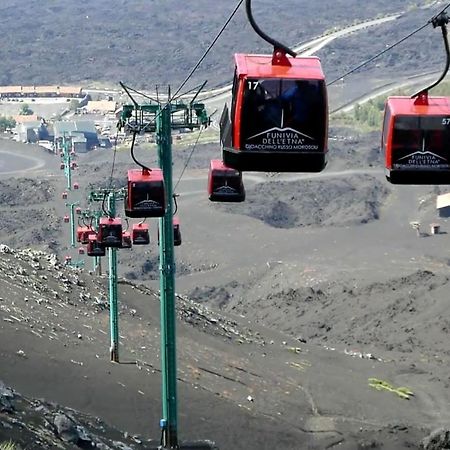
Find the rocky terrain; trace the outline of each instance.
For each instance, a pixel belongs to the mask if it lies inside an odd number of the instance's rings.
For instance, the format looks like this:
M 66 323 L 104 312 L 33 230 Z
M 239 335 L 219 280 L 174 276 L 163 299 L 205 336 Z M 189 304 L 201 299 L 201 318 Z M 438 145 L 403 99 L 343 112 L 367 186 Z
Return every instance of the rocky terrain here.
M 129 1 L 87 0 L 83 2 L 68 0 L 59 5 L 44 5 L 36 0 L 30 0 L 25 4 L 12 0 L 4 0 L 0 6 L 1 23 L 7 37 L 0 52 L 0 85 L 79 83 L 103 83 L 116 86 L 119 79 L 139 87 L 153 88 L 155 84 L 180 83 L 202 55 L 237 3 L 220 0 L 213 4 L 204 0 L 180 7 L 175 0 Z M 254 2 L 255 16 L 265 31 L 291 44 L 304 41 L 337 27 L 407 9 L 411 2 L 378 0 L 361 8 L 356 0 L 328 0 L 312 4 L 307 0 L 285 0 L 282 8 L 268 1 Z M 267 52 L 268 46 L 251 30 L 242 7 L 226 31 L 193 79 L 193 86 L 208 79 L 213 86 L 229 81 L 232 73 L 232 54 L 238 51 Z M 71 47 L 78 56 L 77 64 L 73 65 L 71 57 L 66 51 Z M 403 30 L 416 24 L 403 23 Z M 49 45 L 53 48 L 52 52 L 45 51 Z M 152 64 L 148 60 L 148 55 L 152 56 Z M 23 65 L 27 70 L 20 70 Z
M 212 439 L 221 448 L 271 449 L 282 441 L 285 449 L 312 448 L 418 448 L 429 433 L 447 424 L 448 350 L 446 344 L 448 329 L 445 311 L 448 274 L 446 220 L 441 221 L 441 235 L 428 235 L 426 225 L 436 220 L 435 195 L 446 188 L 388 186 L 384 180 L 374 134 L 356 135 L 344 129 L 332 129 L 329 167 L 321 174 L 244 174 L 248 200 L 240 206 L 210 204 L 205 193 L 207 161 L 218 154 L 215 146 L 201 146 L 194 153 L 191 165 L 179 184 L 179 212 L 182 222 L 183 245 L 177 249 L 177 298 L 179 325 L 180 428 L 183 439 Z M 151 221 L 152 245 L 119 252 L 119 271 L 126 277 L 119 286 L 120 316 L 120 364 L 109 364 L 108 309 L 105 278 L 89 275 L 90 261 L 83 270 L 62 266 L 59 262 L 70 249 L 68 227 L 60 220 L 67 210 L 60 196 L 65 184 L 59 170 L 59 159 L 33 146 L 15 146 L 15 152 L 44 160 L 46 166 L 1 177 L 2 196 L 15 207 L 2 206 L 0 237 L 4 243 L 34 250 L 12 250 L 2 246 L 0 278 L 1 381 L 17 392 L 17 412 L 2 419 L 2 423 L 30 423 L 27 433 L 38 432 L 64 447 L 55 430 L 55 416 L 61 413 L 82 435 L 115 449 L 114 440 L 134 448 L 154 446 L 159 434 L 160 397 L 157 222 Z M 78 157 L 79 169 L 74 175 L 82 188 L 68 200 L 82 200 L 94 185 L 109 185 L 111 152 L 98 151 Z M 113 183 L 121 187 L 130 158 L 126 151 L 117 152 Z M 176 181 L 191 149 L 174 147 Z M 139 147 L 138 159 L 154 160 L 154 152 Z M 5 427 L 2 436 L 18 439 L 17 429 Z M 402 399 L 397 388 L 404 386 L 415 395 Z M 424 224 L 419 236 L 409 223 L 414 220 Z M 97 417 L 109 424 L 96 430 Z M 227 423 L 231 432 L 224 432 L 220 424 Z M 1 141 L 4 150 L 9 148 L 9 141 Z M 17 223 L 11 227 L 10 214 Z M 446 439 L 444 430 L 437 439 Z
M 136 436 L 132 437 L 113 429 L 104 423 L 98 418 L 94 418 L 43 400 L 25 398 L 12 389 L 0 382 L 0 442 L 11 442 L 18 446 L 32 450 L 45 449 L 90 448 L 131 450 L 144 442 Z M 20 357 L 26 357 L 24 351 Z
M 448 308 L 450 224 L 436 212 L 436 195 L 447 192 L 447 186 L 391 186 L 385 180 L 378 133 L 364 133 L 332 126 L 329 143 L 329 166 L 320 174 L 244 173 L 247 201 L 237 205 L 209 203 L 206 191 L 208 160 L 220 157 L 218 144 L 198 145 L 190 158 L 196 134 L 175 141 L 173 167 L 183 244 L 176 249 L 179 415 L 181 440 L 209 439 L 222 449 L 361 449 L 365 448 L 438 450 L 450 447 Z M 150 220 L 151 245 L 119 251 L 120 364 L 109 362 L 109 311 L 105 259 L 101 277 L 91 273 L 92 261 L 70 245 L 70 229 L 62 219 L 69 209 L 60 195 L 66 188 L 57 157 L 36 146 L 16 144 L 0 138 L 0 442 L 11 439 L 26 448 L 156 448 L 159 442 L 160 382 L 158 220 Z M 330 88 L 331 104 L 348 101 L 349 95 L 418 71 L 410 61 L 420 61 L 421 70 L 435 70 L 442 62 L 437 49 L 438 31 L 413 37 L 407 51 L 400 48 L 347 81 Z M 416 8 L 373 31 L 337 40 L 319 52 L 330 79 L 427 20 L 431 10 Z M 68 202 L 78 202 L 82 208 L 100 209 L 102 204 L 89 204 L 86 197 L 93 188 L 125 185 L 127 169 L 134 167 L 128 149 L 119 149 L 113 159 L 113 150 L 99 150 L 78 156 L 74 179 L 81 189 L 69 192 Z M 74 18 L 83 13 L 86 23 L 69 22 L 89 36 L 93 21 L 111 25 L 118 12 L 102 2 L 67 3 L 67 7 L 39 5 L 47 12 L 34 20 L 43 35 L 32 46 L 39 54 L 42 39 L 54 39 L 64 45 L 65 33 L 47 30 L 45 23 L 72 11 Z M 383 12 L 388 13 L 408 6 L 380 1 L 366 5 L 362 10 L 340 2 L 315 4 L 317 14 L 305 17 L 311 28 L 298 33 L 299 40 L 316 34 L 317 29 Z M 162 55 L 154 52 L 153 78 L 168 74 L 176 82 L 196 57 L 192 36 L 184 38 L 192 51 L 175 50 L 180 63 L 174 71 L 166 69 L 172 40 L 179 42 L 181 8 L 171 17 L 172 4 L 151 4 L 170 22 Z M 107 49 L 118 57 L 115 67 L 100 63 L 109 53 L 96 52 L 94 68 L 110 79 L 134 68 L 135 82 L 146 86 L 148 63 L 124 43 Z M 205 37 L 194 25 L 199 21 L 212 33 L 216 23 L 204 20 L 211 6 L 198 3 L 185 18 L 198 39 Z M 230 75 L 220 52 L 206 64 L 218 85 Z M 156 150 L 140 141 L 135 156 L 151 166 L 156 164 Z M 230 30 L 236 40 L 254 48 L 240 17 Z M 127 11 L 147 23 L 145 4 L 132 0 Z M 9 25 L 20 9 L 7 2 L 0 9 Z M 67 254 L 85 267 L 78 269 L 61 264 Z M 89 80 L 98 79 L 100 73 L 78 66 Z M 16 81 L 18 73 L 3 71 L 4 82 Z M 79 58 L 87 61 L 92 48 L 85 44 Z M 280 16 L 301 14 L 286 4 Z M 298 30 L 285 30 L 285 39 L 296 40 Z M 231 54 L 236 44 L 226 40 L 224 53 Z M 227 5 L 220 1 L 215 12 L 221 18 Z M 441 225 L 438 235 L 430 231 L 434 223 Z M 117 38 L 123 31 L 118 24 L 112 33 Z M 162 17 L 153 17 L 155 26 L 162 27 Z M 80 79 L 73 70 L 67 82 Z M 143 27 L 133 37 L 140 43 Z M 117 205 L 118 214 L 123 217 L 122 205 Z M 433 3 L 433 11 L 445 5 Z M 204 7 L 203 16 L 194 8 Z
M 237 316 L 220 314 L 177 295 L 179 364 L 180 424 L 186 439 L 214 438 L 219 448 L 247 448 L 270 449 L 275 445 L 284 449 L 313 448 L 441 448 L 432 443 L 447 440 L 445 429 L 437 430 L 448 421 L 446 385 L 446 355 L 419 361 L 411 354 L 404 357 L 398 352 L 386 350 L 375 353 L 336 349 L 328 345 L 310 345 L 304 337 L 292 338 Z M 32 250 L 16 251 L 3 245 L 0 249 L 0 283 L 2 295 L 0 302 L 1 367 L 0 400 L 0 441 L 10 439 L 26 448 L 43 448 L 157 449 L 156 426 L 160 406 L 158 399 L 160 376 L 157 307 L 157 294 L 145 286 L 121 282 L 119 288 L 121 304 L 120 319 L 120 363 L 112 365 L 108 360 L 108 310 L 103 279 L 90 276 L 77 269 L 62 266 L 54 255 Z M 396 388 L 399 384 L 408 386 L 409 400 L 398 396 Z M 284 300 L 288 304 L 291 297 L 288 293 Z M 376 387 L 383 381 L 385 388 Z M 227 423 L 227 431 L 220 426 Z

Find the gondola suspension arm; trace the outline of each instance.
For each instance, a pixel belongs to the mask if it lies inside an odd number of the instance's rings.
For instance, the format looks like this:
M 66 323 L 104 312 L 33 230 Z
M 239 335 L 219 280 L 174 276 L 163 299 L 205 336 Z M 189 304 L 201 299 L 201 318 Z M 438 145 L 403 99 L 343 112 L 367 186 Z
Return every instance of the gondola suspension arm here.
M 252 27 L 257 34 L 264 40 L 270 44 L 274 46 L 273 58 L 272 63 L 276 65 L 290 65 L 287 57 L 286 56 L 287 54 L 293 57 L 297 57 L 297 53 L 291 49 L 287 46 L 274 39 L 261 30 L 261 29 L 256 22 L 253 16 L 252 9 L 251 0 L 246 0 L 246 11 L 248 19 Z
M 435 87 L 444 79 L 447 74 L 450 67 L 450 49 L 448 40 L 448 36 L 447 25 L 449 22 L 449 18 L 446 12 L 443 12 L 434 18 L 433 18 L 431 22 L 434 28 L 441 27 L 446 53 L 446 64 L 443 72 L 439 79 L 431 85 L 423 89 L 411 96 L 411 98 L 417 98 L 417 101 L 421 104 L 427 104 L 428 100 L 428 92 Z

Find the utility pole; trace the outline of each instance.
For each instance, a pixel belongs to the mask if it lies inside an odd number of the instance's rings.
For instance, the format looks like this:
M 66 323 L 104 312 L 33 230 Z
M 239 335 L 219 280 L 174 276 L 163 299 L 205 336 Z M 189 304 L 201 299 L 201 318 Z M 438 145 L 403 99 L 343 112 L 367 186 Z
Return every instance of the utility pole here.
M 68 140 L 64 134 L 62 138 L 62 142 L 60 146 L 61 159 L 64 165 L 64 173 L 66 177 L 66 188 L 71 191 L 72 187 L 72 158 L 69 149 L 69 144 Z
M 75 207 L 79 204 L 78 200 L 77 202 L 70 203 L 66 203 L 66 206 L 69 208 L 70 212 L 70 225 L 71 243 L 71 247 L 74 248 L 75 246 L 75 211 L 74 213 Z
M 117 275 L 117 248 L 108 247 L 109 273 L 108 272 L 109 287 L 110 320 L 110 359 L 114 362 L 119 362 L 119 335 L 118 312 L 118 298 Z M 114 190 L 108 194 L 107 205 L 109 217 L 114 218 L 116 214 L 115 195 Z
M 168 100 L 167 104 L 155 103 L 148 103 L 140 105 L 129 94 L 133 104 L 124 106 L 120 121 L 118 126 L 135 133 L 148 132 L 156 133 L 159 163 L 164 175 L 164 181 L 168 203 L 165 215 L 159 220 L 160 240 L 160 297 L 161 319 L 161 358 L 162 380 L 162 419 L 160 420 L 162 449 L 212 449 L 210 443 L 180 445 L 178 437 L 177 407 L 176 326 L 175 293 L 175 271 L 173 229 L 173 219 L 172 152 L 172 129 L 190 128 L 192 130 L 208 125 L 209 121 L 206 112 L 205 105 L 201 103 L 194 103 L 195 98 L 189 103 Z M 171 99 L 169 90 L 167 98 Z
M 175 269 L 173 235 L 173 214 L 172 201 L 173 195 L 172 176 L 171 107 L 169 103 L 160 110 L 156 121 L 159 164 L 163 172 L 166 195 L 168 201 L 166 213 L 159 221 L 160 243 L 159 249 L 160 257 L 160 292 L 161 304 L 160 308 L 161 326 L 161 358 L 162 380 L 162 399 L 163 417 L 161 425 L 163 448 L 178 448 L 177 423 L 176 348 L 176 322 L 175 299 Z
M 119 327 L 118 294 L 117 259 L 117 248 L 108 247 L 108 264 L 109 268 L 108 279 L 109 303 L 110 307 L 110 361 L 119 363 Z M 123 190 L 112 189 L 101 189 L 90 193 L 89 198 L 90 201 L 101 201 L 107 204 L 107 208 L 104 212 L 113 219 L 116 215 L 116 201 L 124 199 L 125 193 Z

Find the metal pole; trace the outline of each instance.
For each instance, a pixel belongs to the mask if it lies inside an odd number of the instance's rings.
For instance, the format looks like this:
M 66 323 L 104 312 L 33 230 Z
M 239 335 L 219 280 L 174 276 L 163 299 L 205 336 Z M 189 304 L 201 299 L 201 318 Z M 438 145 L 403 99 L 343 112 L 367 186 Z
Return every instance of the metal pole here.
M 157 129 L 159 160 L 160 166 L 163 171 L 166 193 L 168 204 L 165 216 L 159 220 L 160 244 L 160 297 L 161 319 L 161 355 L 162 377 L 162 399 L 163 417 L 161 421 L 162 435 L 162 447 L 166 449 L 178 448 L 177 423 L 177 407 L 176 328 L 175 295 L 175 270 L 173 236 L 173 216 L 172 199 L 173 195 L 172 180 L 171 116 L 171 104 L 164 107 L 158 116 L 157 123 Z
M 65 172 L 67 183 L 67 190 L 71 190 L 72 185 L 71 166 L 71 159 L 70 154 L 68 150 L 68 143 L 64 133 L 63 138 L 63 158 L 65 166 Z
M 110 353 L 110 359 L 114 362 L 119 362 L 119 337 L 118 314 L 118 301 L 117 278 L 117 249 L 109 247 L 108 249 L 109 265 L 109 292 L 110 314 L 110 334 L 111 338 Z M 115 192 L 110 192 L 108 196 L 108 212 L 111 217 L 115 217 L 116 212 L 115 203 Z
M 78 203 L 72 203 L 68 206 L 70 206 L 70 217 L 71 237 L 71 246 L 72 248 L 75 247 L 75 218 L 74 211 L 75 205 Z
M 96 255 L 93 259 L 93 270 L 97 275 L 101 276 L 102 272 L 101 267 L 101 257 Z M 100 214 L 98 211 L 94 211 L 96 212 L 93 212 L 93 219 L 95 230 L 98 231 Z
M 162 434 L 160 449 L 207 449 L 214 448 L 208 443 L 200 443 L 200 447 L 188 445 L 179 445 L 177 433 L 177 400 L 176 333 L 175 287 L 175 270 L 173 237 L 173 205 L 171 128 L 197 128 L 208 123 L 208 118 L 203 104 L 192 104 L 186 105 L 181 102 L 166 105 L 156 104 L 145 104 L 139 105 L 130 95 L 133 105 L 124 105 L 118 126 L 135 131 L 137 125 L 139 130 L 147 132 L 156 132 L 158 148 L 159 164 L 163 172 L 168 206 L 164 217 L 159 220 L 160 260 L 160 297 L 161 319 L 161 360 L 162 382 L 162 416 L 160 423 Z M 184 123 L 171 123 L 172 113 L 184 111 Z M 191 111 L 195 109 L 195 118 Z M 147 119 L 154 116 L 152 122 Z M 157 99 L 159 94 L 157 87 Z
M 97 275 L 100 276 L 102 275 L 102 261 L 101 257 L 95 257 L 95 258 L 97 261 L 95 270 Z

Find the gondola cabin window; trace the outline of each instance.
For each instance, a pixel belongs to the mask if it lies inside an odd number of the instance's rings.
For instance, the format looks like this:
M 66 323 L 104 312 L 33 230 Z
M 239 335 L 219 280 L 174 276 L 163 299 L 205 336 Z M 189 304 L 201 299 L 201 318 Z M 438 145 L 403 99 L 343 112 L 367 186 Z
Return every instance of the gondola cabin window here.
M 325 118 L 326 92 L 323 80 L 312 80 L 280 79 L 274 78 L 272 79 L 249 79 L 245 80 L 242 105 L 240 134 L 241 142 L 241 149 L 249 151 L 324 151 L 327 122 Z
M 242 187 L 242 181 L 239 171 L 232 169 L 227 170 L 229 171 L 221 171 L 217 170 L 213 171 L 212 184 L 212 191 L 214 192 L 225 189 L 226 186 L 231 190 L 235 192 L 241 191 Z
M 138 170 L 134 169 L 128 171 L 128 188 L 125 200 L 125 213 L 127 217 L 145 218 L 146 217 L 161 217 L 165 215 L 166 203 L 164 182 L 162 170 L 158 168 L 153 169 Z
M 392 141 L 392 165 L 394 169 L 400 169 L 406 166 L 419 169 L 423 168 L 430 169 L 450 169 L 450 119 L 442 116 L 397 116 L 394 121 Z
M 208 180 L 208 188 L 209 198 L 211 201 L 226 202 L 241 202 L 245 200 L 245 191 L 242 179 L 242 173 L 232 168 L 228 167 L 220 160 L 211 160 Z

